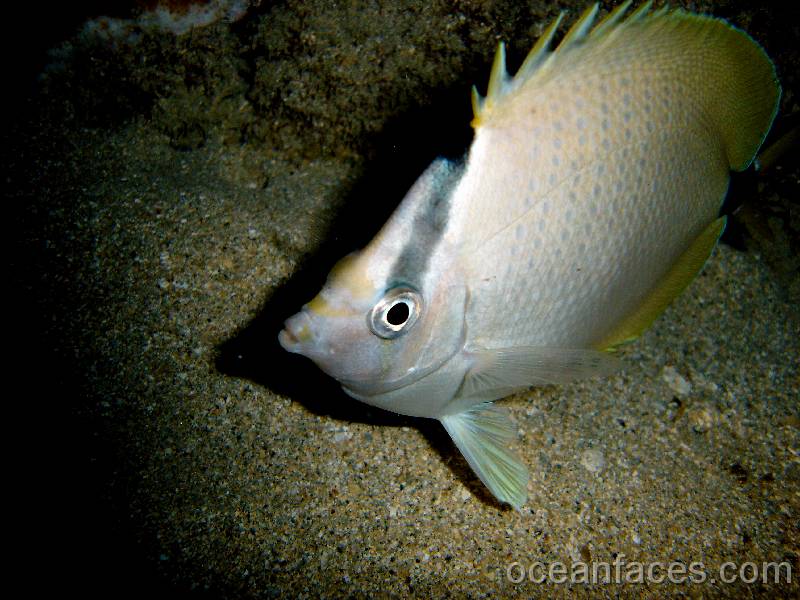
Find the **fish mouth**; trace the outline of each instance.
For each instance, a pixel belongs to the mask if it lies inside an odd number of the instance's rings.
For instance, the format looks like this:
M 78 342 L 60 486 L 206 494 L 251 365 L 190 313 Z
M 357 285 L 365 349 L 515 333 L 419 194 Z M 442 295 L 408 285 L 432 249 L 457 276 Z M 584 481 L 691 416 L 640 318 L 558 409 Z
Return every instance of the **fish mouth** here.
M 284 324 L 284 329 L 279 333 L 278 338 L 279 342 L 284 349 L 290 352 L 302 354 L 304 348 L 313 337 L 310 317 L 304 309 L 286 320 Z

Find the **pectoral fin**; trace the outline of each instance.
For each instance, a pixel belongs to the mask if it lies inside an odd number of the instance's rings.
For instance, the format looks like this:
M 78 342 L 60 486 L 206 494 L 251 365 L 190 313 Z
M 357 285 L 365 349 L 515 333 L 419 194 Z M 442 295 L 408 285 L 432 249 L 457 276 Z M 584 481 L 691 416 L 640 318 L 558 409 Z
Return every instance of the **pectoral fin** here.
M 686 251 L 682 254 L 656 288 L 652 290 L 639 307 L 596 346 L 602 349 L 610 349 L 621 344 L 631 341 L 641 335 L 678 295 L 682 292 L 697 275 L 709 257 L 725 227 L 727 217 L 723 216 L 713 222 L 700 234 Z
M 479 398 L 483 400 L 492 400 L 500 398 L 519 390 L 538 385 L 563 384 L 595 376 L 607 375 L 619 368 L 620 361 L 608 353 L 597 350 L 543 347 L 514 347 L 516 348 L 470 349 L 473 365 L 467 374 L 457 396 L 464 398 Z
M 527 498 L 528 471 L 515 454 L 506 446 L 516 438 L 514 426 L 503 409 L 486 402 L 472 407 L 462 412 L 440 418 L 445 428 L 473 470 L 499 501 L 507 503 L 519 511 Z

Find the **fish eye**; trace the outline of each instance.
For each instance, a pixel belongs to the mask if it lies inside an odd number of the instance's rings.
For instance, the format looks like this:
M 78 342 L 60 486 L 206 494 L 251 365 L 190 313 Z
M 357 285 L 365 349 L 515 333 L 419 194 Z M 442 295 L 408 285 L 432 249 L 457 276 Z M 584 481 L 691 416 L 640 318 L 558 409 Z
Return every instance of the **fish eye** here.
M 393 339 L 401 335 L 410 329 L 416 321 L 421 311 L 422 301 L 420 294 L 412 289 L 404 287 L 389 290 L 386 294 L 373 308 L 368 315 L 367 321 L 372 332 L 380 337 L 387 339 Z

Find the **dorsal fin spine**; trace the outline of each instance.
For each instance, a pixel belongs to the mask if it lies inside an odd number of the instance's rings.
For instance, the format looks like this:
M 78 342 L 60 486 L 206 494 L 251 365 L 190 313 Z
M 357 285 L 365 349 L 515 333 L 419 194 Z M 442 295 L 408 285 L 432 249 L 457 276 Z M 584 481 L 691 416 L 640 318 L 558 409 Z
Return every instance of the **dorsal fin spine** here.
M 646 16 L 650 9 L 652 4 L 652 0 L 647 1 L 635 9 L 628 18 L 626 22 L 634 23 L 640 21 Z M 660 14 L 669 10 L 666 5 L 657 12 Z
M 625 0 L 627 1 L 616 7 L 601 20 L 595 26 L 591 33 L 592 36 L 602 36 L 612 29 L 620 22 L 630 6 L 633 0 Z
M 510 85 L 512 81 L 507 72 L 506 66 L 505 49 L 504 43 L 500 41 L 495 55 L 490 75 L 486 96 L 482 97 L 474 85 L 472 89 L 472 97 L 473 119 L 471 123 L 473 128 L 477 128 L 480 123 L 481 117 L 485 110 L 490 109 L 493 103 L 503 95 Z
M 599 4 L 595 3 L 586 9 L 578 20 L 569 30 L 555 51 L 549 50 L 552 40 L 564 16 L 563 10 L 545 30 L 529 53 L 514 77 L 509 76 L 506 67 L 505 45 L 500 41 L 492 66 L 486 96 L 482 97 L 474 86 L 472 90 L 473 127 L 477 128 L 480 124 L 483 113 L 491 109 L 495 103 L 517 85 L 527 80 L 537 71 L 547 69 L 558 53 L 566 50 L 585 39 L 591 30 L 592 35 L 597 33 L 601 35 L 614 31 L 614 26 L 620 22 L 632 0 L 629 0 L 616 8 L 592 29 L 596 17 L 599 10 Z M 645 16 L 651 2 L 647 2 L 637 9 L 627 21 L 633 21 Z
M 530 74 L 537 69 L 546 58 L 549 53 L 551 42 L 565 14 L 563 10 L 558 15 L 545 30 L 529 53 L 514 78 L 526 79 Z
M 482 110 L 483 109 L 484 99 L 478 91 L 477 87 L 473 84 L 471 91 L 471 97 L 473 113 L 474 120 L 476 123 Z
M 571 27 L 558 47 L 558 51 L 565 50 L 577 42 L 585 38 L 594 21 L 599 9 L 599 4 L 595 3 L 585 10 L 575 24 Z
M 509 77 L 506 69 L 505 46 L 503 42 L 499 42 L 492 67 L 487 91 L 486 100 L 491 102 L 501 95 Z

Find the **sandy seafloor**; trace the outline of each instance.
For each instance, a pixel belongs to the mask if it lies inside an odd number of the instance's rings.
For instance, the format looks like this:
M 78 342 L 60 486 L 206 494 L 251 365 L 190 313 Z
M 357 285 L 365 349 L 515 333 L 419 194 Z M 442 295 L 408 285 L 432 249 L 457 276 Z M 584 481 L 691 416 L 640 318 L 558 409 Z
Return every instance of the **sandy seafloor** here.
M 531 471 L 528 504 L 521 513 L 499 506 L 481 486 L 438 423 L 385 414 L 349 399 L 308 361 L 281 351 L 276 338 L 281 322 L 312 296 L 333 261 L 371 236 L 430 158 L 467 147 L 470 82 L 485 75 L 496 38 L 531 41 L 560 7 L 575 10 L 576 2 L 526 7 L 511 3 L 406 4 L 391 9 L 373 4 L 290 3 L 257 6 L 232 26 L 220 21 L 189 41 L 161 31 L 117 46 L 74 37 L 5 138 L 6 196 L 13 210 L 13 275 L 24 306 L 10 320 L 22 333 L 10 374 L 27 390 L 5 427 L 27 435 L 15 452 L 33 459 L 20 487 L 31 514 L 19 553 L 31 572 L 24 581 L 90 596 L 292 597 L 789 597 L 800 591 L 800 437 L 796 255 L 798 175 L 796 163 L 786 162 L 732 185 L 755 219 L 733 226 L 732 243 L 720 245 L 700 276 L 645 335 L 622 351 L 625 369 L 609 379 L 532 390 L 503 400 L 520 430 L 519 452 Z M 611 563 L 702 563 L 710 580 L 723 562 L 790 564 L 794 583 L 513 584 L 506 575 L 509 565 Z M 783 113 L 796 111 L 797 25 L 790 16 L 741 1 L 699 5 L 746 27 L 776 60 L 784 87 Z M 220 92 L 214 69 L 234 53 L 241 58 L 235 85 Z M 154 71 L 179 74 L 148 89 Z

